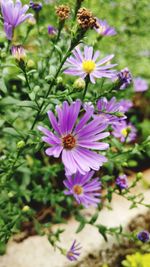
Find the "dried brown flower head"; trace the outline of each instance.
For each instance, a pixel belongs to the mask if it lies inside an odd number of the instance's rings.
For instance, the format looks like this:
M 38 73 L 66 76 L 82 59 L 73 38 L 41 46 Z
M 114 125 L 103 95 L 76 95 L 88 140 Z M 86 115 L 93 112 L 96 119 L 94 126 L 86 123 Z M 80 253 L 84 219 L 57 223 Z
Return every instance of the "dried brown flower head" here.
M 81 28 L 86 29 L 95 27 L 98 28 L 98 25 L 96 19 L 93 15 L 92 12 L 85 8 L 80 8 L 78 11 L 77 15 L 77 19 L 78 23 L 81 27 Z
M 56 7 L 56 13 L 60 20 L 63 20 L 61 21 L 68 19 L 69 17 L 70 12 L 70 8 L 68 6 L 64 5 L 59 5 L 61 6 Z

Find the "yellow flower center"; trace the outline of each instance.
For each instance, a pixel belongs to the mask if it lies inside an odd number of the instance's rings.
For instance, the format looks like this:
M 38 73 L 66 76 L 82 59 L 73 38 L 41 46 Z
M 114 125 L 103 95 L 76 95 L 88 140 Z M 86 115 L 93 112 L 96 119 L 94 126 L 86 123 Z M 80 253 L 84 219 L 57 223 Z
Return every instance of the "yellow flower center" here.
M 99 28 L 98 29 L 100 34 L 102 34 L 106 29 L 106 27 L 99 24 Z
M 89 74 L 94 71 L 94 70 L 96 67 L 96 65 L 94 61 L 92 60 L 85 60 L 84 62 L 83 60 L 82 66 L 83 70 L 88 74 Z
M 69 257 L 75 256 L 74 255 L 74 253 L 70 251 L 67 253 L 68 258 Z
M 127 128 L 125 128 L 121 130 L 121 133 L 125 138 L 128 134 L 128 132 Z
M 80 195 L 83 193 L 83 188 L 79 185 L 74 185 L 73 190 L 75 194 Z

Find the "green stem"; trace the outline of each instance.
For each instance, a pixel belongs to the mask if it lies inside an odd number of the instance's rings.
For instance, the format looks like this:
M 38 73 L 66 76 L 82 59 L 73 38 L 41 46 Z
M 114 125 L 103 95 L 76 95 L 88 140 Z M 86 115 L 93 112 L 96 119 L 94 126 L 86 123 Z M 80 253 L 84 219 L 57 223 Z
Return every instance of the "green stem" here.
M 30 92 L 33 90 L 31 89 L 29 81 L 28 76 L 26 72 L 26 69 L 24 69 L 23 72 L 25 77 L 26 83 L 28 87 Z
M 90 83 L 89 75 L 87 75 L 85 79 L 85 87 L 82 98 L 82 100 L 83 102 L 86 95 L 88 87 L 89 81 Z
M 82 2 L 82 0 L 76 0 L 75 10 L 73 18 L 73 21 L 75 21 L 77 14 L 78 10 L 80 9 Z

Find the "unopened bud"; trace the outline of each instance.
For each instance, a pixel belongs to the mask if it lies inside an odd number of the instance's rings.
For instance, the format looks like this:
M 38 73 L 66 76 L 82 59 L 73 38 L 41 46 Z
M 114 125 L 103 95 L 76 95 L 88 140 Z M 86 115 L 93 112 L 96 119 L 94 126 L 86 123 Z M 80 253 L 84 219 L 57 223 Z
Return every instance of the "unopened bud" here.
M 23 212 L 28 212 L 30 209 L 31 208 L 27 205 L 25 205 L 22 209 Z
M 77 78 L 79 79 L 76 79 L 73 85 L 73 88 L 80 90 L 83 90 L 85 87 L 85 81 L 81 78 Z
M 29 59 L 27 62 L 27 67 L 31 69 L 35 67 L 35 62 L 33 60 Z
M 29 22 L 27 23 L 31 26 L 34 26 L 36 23 L 36 19 L 34 17 L 30 17 L 27 22 Z
M 60 77 L 57 77 L 56 83 L 60 85 L 61 84 L 63 83 L 63 78 L 59 76 Z
M 138 172 L 136 176 L 138 178 L 136 179 L 140 179 L 139 180 L 143 178 L 143 173 L 142 172 Z
M 23 47 L 24 46 L 18 45 L 16 46 L 12 46 L 11 51 L 13 57 L 18 61 L 24 61 L 26 57 L 26 53 Z
M 19 149 L 24 147 L 25 146 L 25 142 L 22 140 L 17 143 L 17 148 L 19 148 Z

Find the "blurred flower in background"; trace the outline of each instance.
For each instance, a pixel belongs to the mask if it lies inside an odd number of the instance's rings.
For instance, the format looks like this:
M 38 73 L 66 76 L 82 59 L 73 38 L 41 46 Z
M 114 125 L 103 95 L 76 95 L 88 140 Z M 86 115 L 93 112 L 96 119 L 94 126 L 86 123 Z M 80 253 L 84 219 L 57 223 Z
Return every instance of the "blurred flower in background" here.
M 120 107 L 119 108 L 120 112 L 126 113 L 126 111 L 127 113 L 132 106 L 133 108 L 133 102 L 131 100 L 125 99 L 121 99 L 123 100 L 119 101 Z
M 112 36 L 117 34 L 114 28 L 110 26 L 109 25 L 106 20 L 101 20 L 97 18 L 97 23 L 98 27 L 93 28 L 101 35 L 104 36 Z
M 146 80 L 140 77 L 138 77 L 133 80 L 134 87 L 134 91 L 137 92 L 143 92 L 147 90 L 148 90 L 148 85 Z

